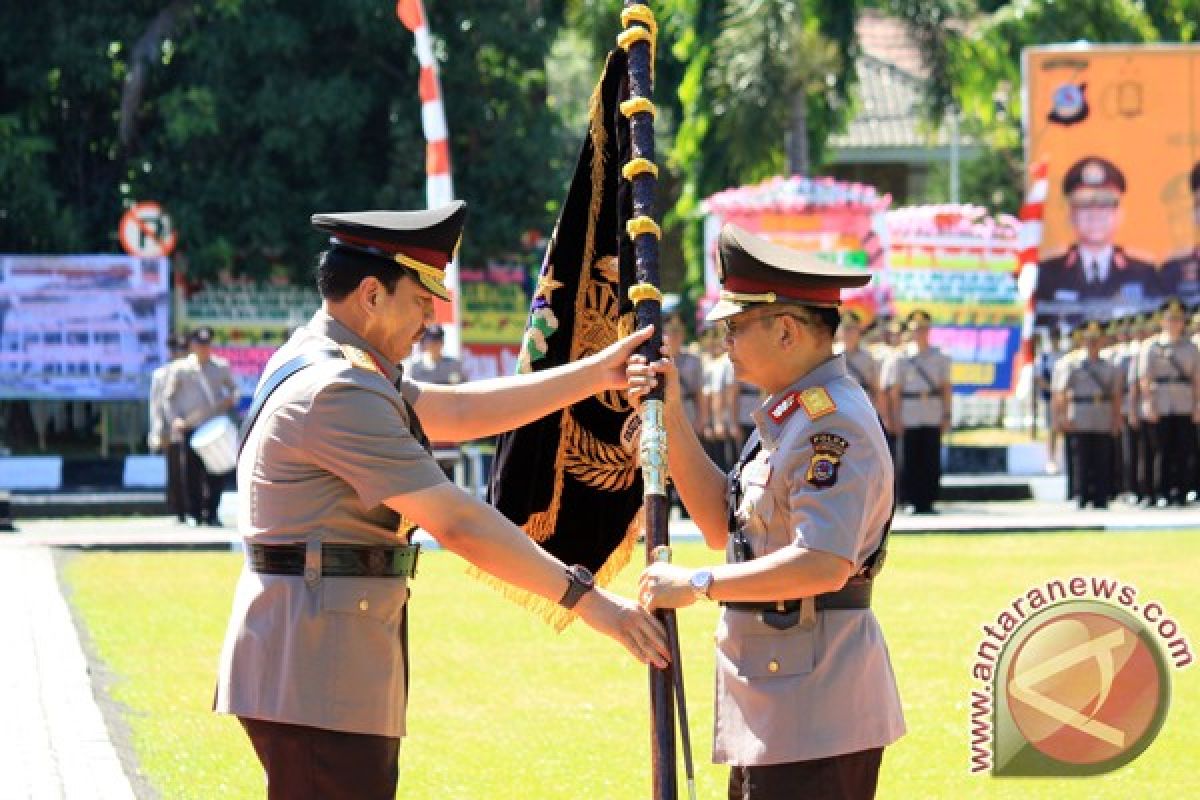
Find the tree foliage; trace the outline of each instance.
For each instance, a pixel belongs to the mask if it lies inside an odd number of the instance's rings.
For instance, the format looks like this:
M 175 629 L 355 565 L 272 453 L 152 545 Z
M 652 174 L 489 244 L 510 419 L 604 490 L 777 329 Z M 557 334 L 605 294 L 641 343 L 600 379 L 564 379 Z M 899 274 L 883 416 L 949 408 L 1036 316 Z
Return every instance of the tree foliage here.
M 290 0 L 222 0 L 172 3 L 106 0 L 85 4 L 51 0 L 33 4 L 4 4 L 0 17 L 0 173 L 3 184 L 0 251 L 112 251 L 122 208 L 134 200 L 156 199 L 173 214 L 190 270 L 202 277 L 225 267 L 258 275 L 277 262 L 302 275 L 321 241 L 306 221 L 313 211 L 415 207 L 424 205 L 424 147 L 412 36 L 395 17 L 394 4 L 375 0 Z M 477 260 L 516 249 L 524 229 L 545 222 L 547 189 L 561 182 L 567 158 L 559 153 L 558 119 L 546 106 L 546 54 L 558 31 L 561 12 L 549 13 L 534 1 L 460 0 L 428 4 L 446 104 L 457 193 L 472 201 L 463 258 Z

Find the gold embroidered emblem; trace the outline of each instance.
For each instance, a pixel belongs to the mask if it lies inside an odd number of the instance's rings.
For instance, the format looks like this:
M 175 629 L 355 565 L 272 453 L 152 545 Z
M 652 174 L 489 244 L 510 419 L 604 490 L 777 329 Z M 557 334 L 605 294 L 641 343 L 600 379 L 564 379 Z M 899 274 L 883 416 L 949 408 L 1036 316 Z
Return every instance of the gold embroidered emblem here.
M 811 420 L 814 420 L 835 412 L 838 408 L 832 398 L 824 387 L 814 387 L 805 390 L 799 394 L 799 403 Z
M 604 442 L 575 421 L 567 410 L 563 415 L 563 426 L 562 435 L 566 440 L 564 463 L 567 472 L 584 484 L 605 491 L 622 491 L 633 484 L 639 466 L 636 449 L 631 452 L 621 445 Z

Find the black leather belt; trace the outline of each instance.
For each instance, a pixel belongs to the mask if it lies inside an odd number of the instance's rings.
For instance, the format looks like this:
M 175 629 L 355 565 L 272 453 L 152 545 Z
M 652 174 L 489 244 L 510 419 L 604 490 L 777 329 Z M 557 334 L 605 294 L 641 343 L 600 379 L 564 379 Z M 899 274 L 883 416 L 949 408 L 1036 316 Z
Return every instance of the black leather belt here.
M 1072 404 L 1078 404 L 1082 405 L 1104 403 L 1108 403 L 1110 398 L 1104 397 L 1078 397 L 1070 399 Z
M 1155 383 L 1160 384 L 1178 384 L 1191 385 L 1191 379 L 1179 377 L 1180 378 L 1164 378 L 1160 377 L 1155 379 Z
M 905 399 L 926 399 L 936 397 L 940 397 L 940 394 L 936 394 L 932 392 L 927 393 L 923 392 L 902 392 L 901 397 Z
M 333 544 L 323 544 L 321 551 L 321 575 L 335 577 L 415 577 L 420 544 L 402 546 L 380 546 Z M 302 544 L 269 545 L 250 543 L 247 548 L 248 564 L 253 572 L 272 575 L 304 575 L 306 545 Z
M 866 609 L 871 606 L 873 580 L 856 579 L 847 582 L 843 588 L 837 591 L 815 595 L 815 611 Z M 799 612 L 801 605 L 801 598 L 772 602 L 722 602 L 721 605 L 734 610 L 757 612 L 781 612 L 787 614 Z

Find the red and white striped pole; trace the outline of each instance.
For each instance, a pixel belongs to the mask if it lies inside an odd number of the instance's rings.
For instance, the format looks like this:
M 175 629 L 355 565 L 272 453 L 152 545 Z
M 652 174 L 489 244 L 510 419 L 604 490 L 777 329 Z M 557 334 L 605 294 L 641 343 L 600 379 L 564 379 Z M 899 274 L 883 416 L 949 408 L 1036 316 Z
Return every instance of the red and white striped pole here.
M 1034 385 L 1034 347 L 1033 340 L 1036 312 L 1035 290 L 1037 285 L 1039 268 L 1039 251 L 1043 235 L 1044 208 L 1047 195 L 1047 162 L 1039 161 L 1030 167 L 1028 187 L 1025 200 L 1018 215 L 1021 222 L 1019 237 L 1019 259 L 1017 273 L 1017 286 L 1024 310 L 1022 322 L 1021 346 L 1014 373 L 1014 380 L 1019 382 L 1026 372 L 1031 393 L 1036 397 L 1036 389 Z
M 455 200 L 451 171 L 447 124 L 434 52 L 422 0 L 397 0 L 396 11 L 398 18 L 414 35 L 416 53 L 420 69 L 418 88 L 421 101 L 422 128 L 426 141 L 426 184 L 427 208 L 433 208 L 447 204 Z M 438 322 L 445 326 L 447 350 L 456 355 L 460 355 L 460 340 L 457 322 L 460 318 L 459 305 L 460 294 L 457 256 L 447 268 L 446 283 L 451 295 L 451 303 L 436 302 Z
M 1047 193 L 1047 163 L 1043 161 L 1031 165 L 1026 199 L 1019 212 L 1021 223 L 1019 238 L 1020 247 L 1017 280 L 1018 292 L 1024 307 L 1021 349 L 1021 366 L 1031 364 L 1033 359 L 1033 336 L 1036 311 L 1035 291 L 1038 278 L 1039 247 L 1042 242 L 1044 210 Z

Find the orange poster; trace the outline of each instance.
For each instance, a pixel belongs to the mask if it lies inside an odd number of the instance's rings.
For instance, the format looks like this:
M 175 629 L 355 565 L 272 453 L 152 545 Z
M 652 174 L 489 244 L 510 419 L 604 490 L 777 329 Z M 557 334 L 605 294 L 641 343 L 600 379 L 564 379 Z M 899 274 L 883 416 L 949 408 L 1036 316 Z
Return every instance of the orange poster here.
M 1024 51 L 1026 153 L 1029 163 L 1046 162 L 1048 185 L 1035 300 L 1039 323 L 1073 323 L 1085 317 L 1102 319 L 1155 308 L 1168 296 L 1179 295 L 1189 304 L 1200 303 L 1200 259 L 1197 252 L 1197 228 L 1200 218 L 1200 46 L 1058 45 Z

